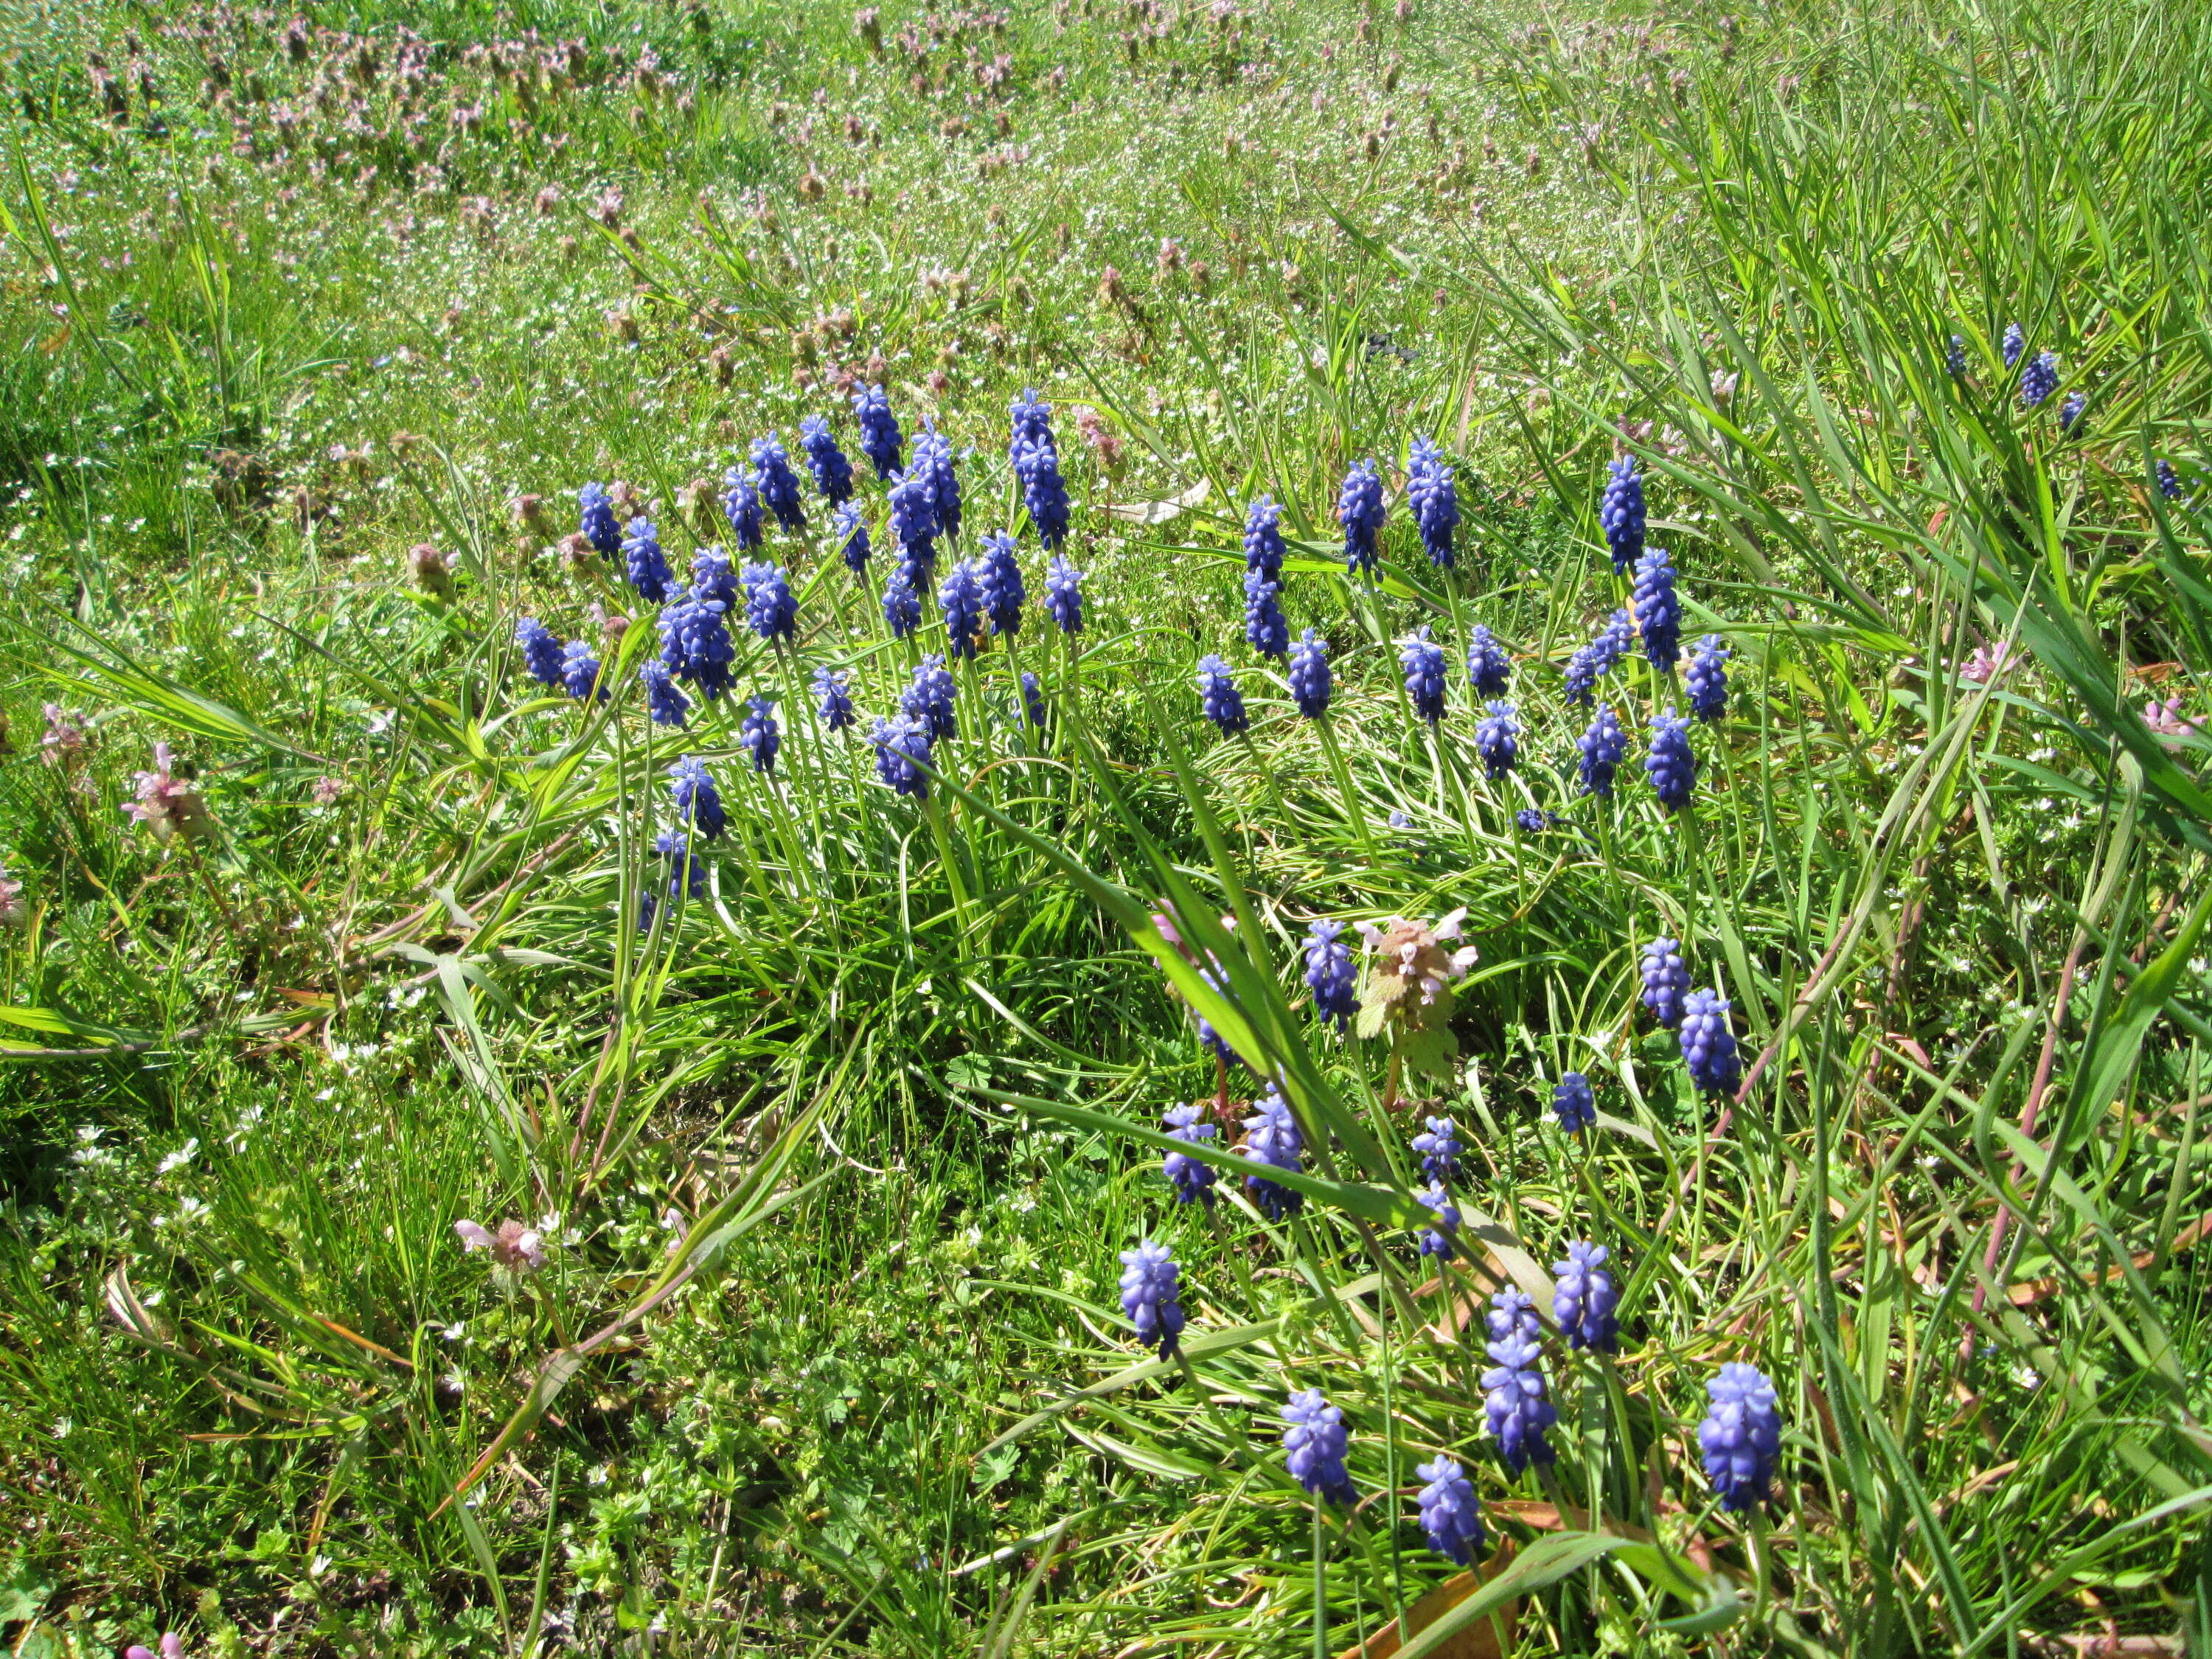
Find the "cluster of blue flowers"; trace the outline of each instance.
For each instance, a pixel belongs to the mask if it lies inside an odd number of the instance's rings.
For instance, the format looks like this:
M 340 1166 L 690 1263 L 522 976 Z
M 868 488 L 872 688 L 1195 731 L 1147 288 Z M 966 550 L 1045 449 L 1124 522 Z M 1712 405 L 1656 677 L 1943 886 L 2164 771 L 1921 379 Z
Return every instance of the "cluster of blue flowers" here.
M 1642 1002 L 1661 1029 L 1676 1030 L 1682 1059 L 1696 1087 L 1709 1094 L 1733 1093 L 1741 1085 L 1741 1060 L 1729 1018 L 1731 1005 L 1715 990 L 1692 989 L 1689 969 L 1679 941 L 1662 935 L 1645 945 L 1641 959 Z

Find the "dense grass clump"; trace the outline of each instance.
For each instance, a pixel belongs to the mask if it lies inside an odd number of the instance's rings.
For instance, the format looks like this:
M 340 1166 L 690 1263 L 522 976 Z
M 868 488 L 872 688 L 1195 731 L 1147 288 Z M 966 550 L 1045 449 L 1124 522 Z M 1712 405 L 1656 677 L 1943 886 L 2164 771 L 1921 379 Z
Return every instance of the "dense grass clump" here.
M 239 10 L 173 0 L 4 14 L 9 173 L 0 183 L 1 744 L 1 1630 L 15 1652 L 792 1653 L 2212 1653 L 2205 1263 L 2211 605 L 2206 485 L 2212 64 L 2194 19 L 2134 0 L 1764 12 L 1194 3 Z

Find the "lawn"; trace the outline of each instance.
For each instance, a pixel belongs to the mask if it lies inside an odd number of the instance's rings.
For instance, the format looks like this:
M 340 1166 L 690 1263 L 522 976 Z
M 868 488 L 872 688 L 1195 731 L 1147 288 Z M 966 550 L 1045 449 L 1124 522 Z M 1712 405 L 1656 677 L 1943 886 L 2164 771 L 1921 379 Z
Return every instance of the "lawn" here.
M 1052 5 L 224 4 L 0 5 L 0 1637 L 11 1654 L 1130 1656 L 2212 1655 L 2209 1328 L 2212 922 L 2212 44 L 2194 13 L 2135 0 L 1914 0 L 1879 12 L 1473 0 L 1059 0 Z

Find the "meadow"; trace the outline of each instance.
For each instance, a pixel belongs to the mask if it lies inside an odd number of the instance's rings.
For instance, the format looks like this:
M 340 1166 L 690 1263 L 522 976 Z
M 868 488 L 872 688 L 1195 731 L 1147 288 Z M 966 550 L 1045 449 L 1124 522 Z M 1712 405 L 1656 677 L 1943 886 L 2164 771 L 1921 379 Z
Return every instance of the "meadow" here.
M 12 1655 L 2212 1655 L 2209 1325 L 2212 757 L 2212 45 L 2197 12 L 2134 0 L 1905 0 L 1885 9 L 1377 0 L 323 4 L 0 3 L 0 1637 Z

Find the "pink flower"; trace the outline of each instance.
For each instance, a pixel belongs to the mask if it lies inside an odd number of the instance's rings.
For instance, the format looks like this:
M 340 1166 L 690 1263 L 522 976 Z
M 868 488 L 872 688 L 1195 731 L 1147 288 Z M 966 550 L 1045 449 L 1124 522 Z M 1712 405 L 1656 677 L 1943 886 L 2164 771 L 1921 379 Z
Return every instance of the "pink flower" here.
M 2146 703 L 2142 712 L 2144 722 L 2151 730 L 2166 738 L 2170 747 L 2179 747 L 2179 739 L 2202 731 L 2202 724 L 2185 717 L 2180 698 L 2177 696 L 2163 702 L 2154 698 Z
M 2011 647 L 2001 641 L 1993 651 L 1978 646 L 1959 670 L 1961 678 L 1977 684 L 1986 684 L 2003 672 L 2008 665 L 2012 654 Z
M 6 878 L 4 870 L 0 870 L 0 926 L 15 927 L 21 925 L 27 914 L 27 907 L 21 896 L 24 884 L 21 880 Z
M 58 704 L 46 703 L 42 708 L 48 726 L 41 739 L 42 754 L 47 764 L 74 765 L 81 757 L 88 740 L 82 725 Z
M 182 1638 L 174 1632 L 163 1633 L 159 1641 L 158 1659 L 183 1659 L 185 1650 Z M 156 1654 L 142 1644 L 134 1644 L 125 1649 L 124 1659 L 157 1659 Z
M 211 826 L 204 805 L 191 783 L 173 776 L 173 757 L 168 744 L 161 741 L 154 745 L 155 769 L 133 774 L 138 798 L 121 808 L 164 842 L 180 832 L 189 836 L 206 834 Z
M 545 1258 L 540 1233 L 512 1218 L 502 1222 L 495 1234 L 472 1221 L 465 1219 L 455 1222 L 454 1230 L 462 1240 L 465 1250 L 483 1249 L 488 1251 L 495 1267 L 518 1274 L 538 1270 L 544 1267 Z
M 331 805 L 343 794 L 346 786 L 341 778 L 326 775 L 318 778 L 311 791 L 312 799 L 319 805 Z
M 1467 912 L 1463 907 L 1440 919 L 1432 928 L 1401 917 L 1391 917 L 1386 925 L 1360 922 L 1356 927 L 1379 959 L 1375 972 L 1407 981 L 1408 988 L 1418 986 L 1422 1004 L 1432 1004 L 1449 981 L 1462 977 L 1478 958 L 1478 950 L 1471 945 L 1446 954 L 1441 942 L 1457 939 Z

